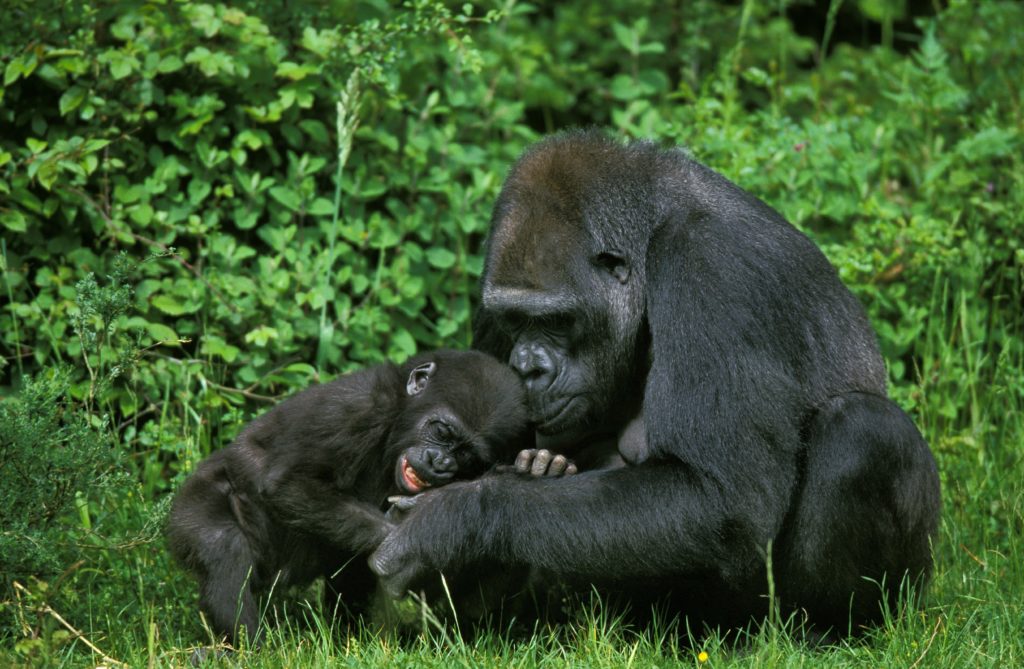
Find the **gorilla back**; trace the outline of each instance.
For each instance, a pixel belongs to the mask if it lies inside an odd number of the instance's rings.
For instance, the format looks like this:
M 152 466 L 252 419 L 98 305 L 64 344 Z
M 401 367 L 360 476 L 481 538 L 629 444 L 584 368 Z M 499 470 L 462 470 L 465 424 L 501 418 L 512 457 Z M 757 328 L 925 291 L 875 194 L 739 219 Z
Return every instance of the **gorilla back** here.
M 772 542 L 777 589 L 787 607 L 805 610 L 816 623 L 843 631 L 881 617 L 880 598 L 893 598 L 902 578 L 927 579 L 939 511 L 939 482 L 931 452 L 909 418 L 886 397 L 886 371 L 864 311 L 814 244 L 765 204 L 678 150 L 664 150 L 649 142 L 619 143 L 594 130 L 555 135 L 529 149 L 511 171 L 495 207 L 475 331 L 476 346 L 510 362 L 524 380 L 540 446 L 573 451 L 618 435 L 640 415 L 642 439 L 621 454 L 631 467 L 582 474 L 565 481 L 495 479 L 476 490 L 455 486 L 435 492 L 383 543 L 372 564 L 383 575 L 409 574 L 417 563 L 443 569 L 461 563 L 460 555 L 431 538 L 448 508 L 460 507 L 458 536 L 466 538 L 468 554 L 539 566 L 565 578 L 637 591 L 669 584 L 697 614 L 741 623 L 765 609 L 765 548 Z

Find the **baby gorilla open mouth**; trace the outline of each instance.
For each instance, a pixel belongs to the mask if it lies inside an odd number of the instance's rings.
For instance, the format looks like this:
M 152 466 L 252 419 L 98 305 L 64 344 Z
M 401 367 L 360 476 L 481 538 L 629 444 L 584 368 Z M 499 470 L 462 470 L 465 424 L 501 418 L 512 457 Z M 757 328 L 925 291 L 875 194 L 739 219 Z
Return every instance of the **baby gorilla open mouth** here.
M 404 455 L 399 459 L 397 477 L 399 486 L 411 493 L 418 493 L 432 485 L 418 476 L 414 468 Z

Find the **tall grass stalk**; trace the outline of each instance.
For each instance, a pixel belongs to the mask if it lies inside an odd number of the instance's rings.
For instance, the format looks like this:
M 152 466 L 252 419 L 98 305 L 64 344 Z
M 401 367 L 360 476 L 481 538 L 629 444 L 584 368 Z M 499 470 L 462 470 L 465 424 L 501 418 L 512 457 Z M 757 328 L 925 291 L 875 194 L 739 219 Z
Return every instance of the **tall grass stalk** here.
M 345 88 L 340 91 L 336 106 L 337 161 L 332 221 L 328 233 L 328 245 L 326 266 L 321 274 L 321 295 L 326 296 L 333 279 L 335 252 L 342 206 L 342 185 L 345 166 L 350 155 L 355 132 L 359 123 L 360 81 L 359 70 L 355 69 L 347 80 Z M 318 342 L 316 356 L 317 370 L 323 370 L 327 353 L 332 344 L 334 329 L 333 321 L 328 321 L 328 310 L 332 302 L 324 298 L 320 313 Z
M 8 275 L 8 269 L 9 265 L 8 260 L 6 239 L 0 238 L 0 271 L 4 276 L 4 282 L 11 311 L 11 318 L 14 337 L 14 356 L 18 368 L 19 378 L 24 376 L 24 371 L 21 353 L 21 339 L 19 329 L 19 320 L 13 308 L 15 304 L 13 292 Z

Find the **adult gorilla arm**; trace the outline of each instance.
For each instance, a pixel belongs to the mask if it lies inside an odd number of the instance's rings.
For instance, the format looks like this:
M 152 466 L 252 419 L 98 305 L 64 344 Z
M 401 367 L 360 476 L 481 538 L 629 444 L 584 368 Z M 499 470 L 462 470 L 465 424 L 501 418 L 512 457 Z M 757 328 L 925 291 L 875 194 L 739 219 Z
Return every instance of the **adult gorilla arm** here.
M 523 478 L 501 475 L 453 485 L 424 495 L 411 515 L 402 522 L 375 553 L 370 563 L 391 595 L 400 597 L 425 570 L 454 571 L 482 559 L 495 559 L 508 564 L 528 564 L 564 577 L 602 582 L 642 582 L 673 574 L 711 570 L 731 579 L 751 570 L 757 550 L 746 542 L 743 521 L 731 512 L 725 495 L 709 482 L 701 482 L 682 463 L 648 462 L 637 466 L 579 473 L 569 478 Z

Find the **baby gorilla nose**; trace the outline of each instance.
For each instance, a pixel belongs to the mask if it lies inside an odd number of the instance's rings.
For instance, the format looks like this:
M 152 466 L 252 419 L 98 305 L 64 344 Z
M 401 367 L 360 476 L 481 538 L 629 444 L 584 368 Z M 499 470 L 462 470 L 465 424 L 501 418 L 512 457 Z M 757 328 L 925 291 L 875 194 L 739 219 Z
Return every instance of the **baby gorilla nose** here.
M 427 459 L 432 470 L 438 474 L 453 474 L 457 472 L 458 468 L 456 460 L 444 450 L 435 448 L 430 448 L 427 453 Z

